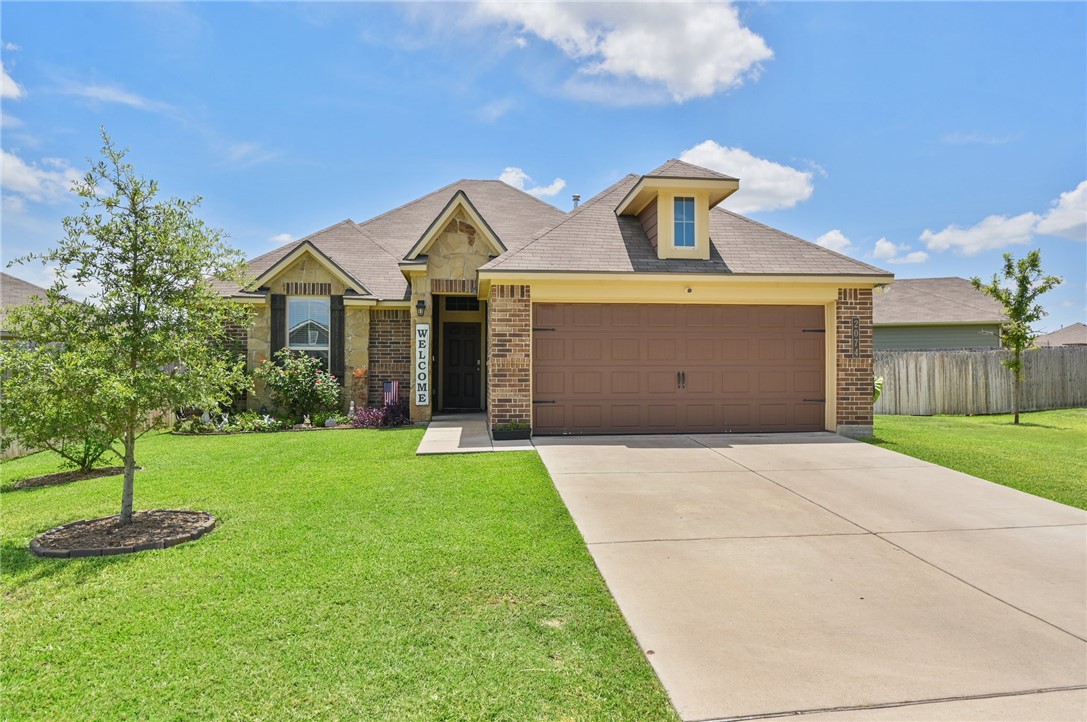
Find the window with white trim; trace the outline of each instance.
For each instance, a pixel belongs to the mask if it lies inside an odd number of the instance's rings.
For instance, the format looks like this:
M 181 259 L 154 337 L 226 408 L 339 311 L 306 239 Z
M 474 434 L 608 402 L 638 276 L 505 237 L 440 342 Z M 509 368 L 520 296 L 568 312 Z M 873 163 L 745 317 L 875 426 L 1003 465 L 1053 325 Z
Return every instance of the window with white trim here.
M 287 338 L 288 346 L 291 350 L 305 353 L 321 361 L 323 369 L 328 370 L 330 361 L 330 298 L 289 297 L 287 303 Z
M 695 202 L 693 197 L 675 197 L 674 202 L 674 246 L 681 248 L 694 248 L 696 244 L 695 235 Z

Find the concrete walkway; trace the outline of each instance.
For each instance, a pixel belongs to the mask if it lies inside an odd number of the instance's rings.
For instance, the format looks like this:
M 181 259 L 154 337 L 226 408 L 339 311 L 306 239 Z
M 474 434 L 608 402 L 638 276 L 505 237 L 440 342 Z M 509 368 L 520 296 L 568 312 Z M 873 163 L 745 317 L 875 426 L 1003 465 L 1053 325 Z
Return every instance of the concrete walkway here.
M 814 720 L 1087 720 L 1087 513 L 876 447 L 829 434 L 540 438 L 533 440 L 624 615 L 684 721 L 803 715 Z
M 422 455 L 468 453 L 479 453 L 497 451 L 517 451 L 534 450 L 531 441 L 493 441 L 490 436 L 485 413 L 467 413 L 465 414 L 450 414 L 435 416 L 429 424 L 416 453 Z

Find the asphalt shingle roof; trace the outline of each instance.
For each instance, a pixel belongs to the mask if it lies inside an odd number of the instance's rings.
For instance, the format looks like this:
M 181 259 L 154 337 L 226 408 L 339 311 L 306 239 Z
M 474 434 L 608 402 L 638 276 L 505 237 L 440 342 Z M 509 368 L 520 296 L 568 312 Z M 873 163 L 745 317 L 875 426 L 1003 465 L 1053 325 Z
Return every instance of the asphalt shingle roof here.
M 1037 345 L 1045 347 L 1053 347 L 1074 345 L 1079 346 L 1087 345 L 1087 325 L 1081 322 L 1076 322 L 1051 333 L 1040 336 L 1037 340 Z
M 997 301 L 974 289 L 969 280 L 957 277 L 940 278 L 902 279 L 873 295 L 873 324 L 878 325 L 922 323 L 1001 323 L 1005 318 L 1002 307 Z
M 661 166 L 646 174 L 646 177 L 675 178 L 730 180 L 736 181 L 740 179 L 676 159 L 671 159 Z
M 44 300 L 46 296 L 46 289 L 4 272 L 0 272 L 0 307 L 13 308 L 28 305 L 32 297 L 37 296 Z
M 629 175 L 568 214 L 562 222 L 544 232 L 521 250 L 505 254 L 483 267 L 499 271 L 558 271 L 676 273 L 839 275 L 891 275 L 886 271 L 860 262 L 720 208 L 710 211 L 710 260 L 659 259 L 637 218 L 615 215 L 615 208 L 639 180 L 639 176 Z
M 367 291 L 383 301 L 408 299 L 411 293 L 399 265 L 455 194 L 462 191 L 509 251 L 482 267 L 499 271 L 560 271 L 729 274 L 890 276 L 888 272 L 842 255 L 717 207 L 710 214 L 711 258 L 707 261 L 658 258 L 637 218 L 615 215 L 617 205 L 641 178 L 632 173 L 567 214 L 499 180 L 461 180 L 362 223 L 346 220 L 250 260 L 248 273 L 257 278 L 307 240 L 360 283 L 359 293 Z M 728 176 L 673 159 L 651 172 L 648 176 L 735 180 Z M 216 284 L 223 294 L 241 294 L 238 285 Z
M 498 180 L 461 180 L 362 223 L 347 220 L 252 259 L 249 263 L 249 275 L 258 276 L 307 240 L 365 286 L 370 293 L 382 300 L 402 300 L 410 297 L 410 288 L 398 265 L 458 191 L 463 191 L 476 209 L 509 250 L 519 249 L 532 238 L 535 232 L 564 218 L 566 213 Z M 237 294 L 239 287 L 219 284 L 221 292 Z

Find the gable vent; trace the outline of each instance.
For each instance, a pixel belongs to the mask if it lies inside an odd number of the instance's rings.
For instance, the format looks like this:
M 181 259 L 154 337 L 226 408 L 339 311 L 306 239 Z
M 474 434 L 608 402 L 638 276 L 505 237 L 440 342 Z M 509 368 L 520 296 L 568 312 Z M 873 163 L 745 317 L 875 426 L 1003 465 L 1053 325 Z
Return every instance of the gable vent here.
M 328 296 L 332 295 L 332 290 L 331 283 L 303 282 L 284 282 L 284 294 L 291 295 Z

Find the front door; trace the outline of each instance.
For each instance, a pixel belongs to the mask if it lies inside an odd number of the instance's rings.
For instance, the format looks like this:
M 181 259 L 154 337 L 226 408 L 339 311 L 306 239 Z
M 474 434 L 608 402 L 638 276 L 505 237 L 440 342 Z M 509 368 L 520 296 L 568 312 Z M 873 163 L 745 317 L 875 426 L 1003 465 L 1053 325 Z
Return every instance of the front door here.
M 448 410 L 481 409 L 481 325 L 477 323 L 444 323 L 442 329 L 443 337 L 443 409 Z

